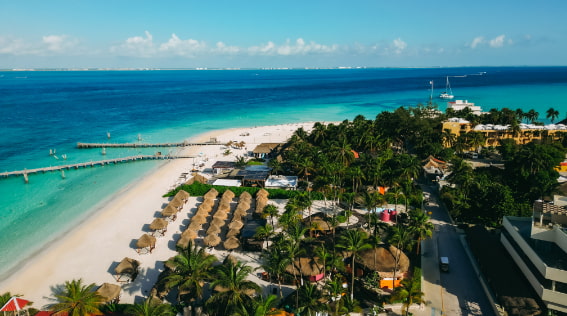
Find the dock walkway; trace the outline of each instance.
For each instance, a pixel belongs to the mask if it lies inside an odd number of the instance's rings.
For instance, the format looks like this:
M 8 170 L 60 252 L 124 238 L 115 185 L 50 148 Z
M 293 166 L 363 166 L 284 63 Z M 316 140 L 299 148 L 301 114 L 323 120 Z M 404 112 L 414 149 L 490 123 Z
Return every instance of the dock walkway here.
M 32 174 L 39 173 L 43 173 L 55 171 L 75 169 L 113 164 L 136 161 L 141 160 L 164 160 L 168 159 L 191 158 L 196 158 L 196 156 L 168 155 L 138 155 L 132 156 L 110 159 L 97 161 L 84 162 L 80 163 L 46 167 L 41 168 L 20 170 L 16 171 L 4 172 L 0 173 L 0 178 L 7 178 L 11 176 L 24 176 L 27 180 L 27 175 Z
M 217 142 L 192 143 L 188 142 L 170 143 L 83 143 L 79 142 L 76 147 L 80 149 L 97 148 L 139 148 L 162 147 L 183 147 L 194 146 L 217 145 L 221 145 L 221 143 Z

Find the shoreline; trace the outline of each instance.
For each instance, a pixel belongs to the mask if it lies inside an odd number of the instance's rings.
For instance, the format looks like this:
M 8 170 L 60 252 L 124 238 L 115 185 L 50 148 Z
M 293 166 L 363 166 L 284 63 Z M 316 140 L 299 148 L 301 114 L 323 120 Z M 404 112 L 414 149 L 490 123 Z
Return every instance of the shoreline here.
M 179 159 L 166 161 L 114 193 L 106 199 L 95 205 L 70 229 L 60 234 L 44 248 L 33 254 L 17 267 L 6 273 L 10 275 L 0 282 L 0 293 L 9 292 L 22 295 L 34 303 L 33 308 L 44 309 L 51 303 L 52 289 L 68 281 L 81 278 L 85 284 L 116 283 L 112 274 L 115 265 L 126 256 L 140 261 L 140 273 L 135 282 L 123 286 L 122 302 L 133 303 L 136 298 L 145 296 L 163 269 L 163 261 L 176 254 L 175 245 L 179 234 L 189 222 L 190 215 L 196 208 L 196 198 L 190 198 L 175 222 L 170 223 L 166 235 L 157 239 L 155 251 L 148 255 L 139 255 L 133 247 L 140 236 L 147 231 L 146 227 L 159 213 L 168 200 L 162 196 L 179 183 L 181 174 L 190 172 L 194 161 L 189 159 Z M 204 168 L 210 168 L 216 160 L 232 160 L 254 149 L 257 144 L 265 142 L 285 142 L 299 126 L 309 131 L 315 122 L 306 122 L 277 125 L 236 128 L 209 131 L 190 138 L 193 141 L 208 140 L 212 137 L 216 137 L 222 145 L 234 139 L 245 141 L 247 149 L 234 151 L 230 156 L 223 156 L 223 146 L 193 146 L 181 149 L 181 153 L 194 155 L 202 153 L 206 160 Z

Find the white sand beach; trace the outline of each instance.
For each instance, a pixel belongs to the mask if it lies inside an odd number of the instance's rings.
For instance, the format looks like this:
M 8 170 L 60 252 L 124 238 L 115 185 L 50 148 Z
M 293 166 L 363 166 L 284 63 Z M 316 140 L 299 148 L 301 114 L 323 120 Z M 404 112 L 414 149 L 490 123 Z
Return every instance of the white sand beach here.
M 33 307 L 40 309 L 52 303 L 52 290 L 68 281 L 81 278 L 85 284 L 93 283 L 100 285 L 106 282 L 117 284 L 113 276 L 114 268 L 125 256 L 140 261 L 140 273 L 135 281 L 122 286 L 121 302 L 130 303 L 147 295 L 163 268 L 163 261 L 175 255 L 175 244 L 181 231 L 188 225 L 190 216 L 196 209 L 197 198 L 191 197 L 175 222 L 170 223 L 164 237 L 158 237 L 155 249 L 151 254 L 138 254 L 135 249 L 136 240 L 148 231 L 148 226 L 168 202 L 168 198 L 162 197 L 169 189 L 186 180 L 181 175 L 191 172 L 195 161 L 191 159 L 179 159 L 169 161 L 136 183 L 122 190 L 113 197 L 102 207 L 79 225 L 21 266 L 14 274 L 0 283 L 0 293 L 9 292 L 22 295 L 33 302 Z M 246 149 L 239 150 L 231 149 L 231 156 L 223 156 L 224 146 L 195 146 L 182 149 L 184 155 L 197 155 L 205 164 L 202 169 L 210 168 L 216 160 L 235 160 L 235 156 L 241 156 L 254 149 L 256 145 L 266 142 L 285 142 L 297 128 L 302 127 L 309 132 L 314 123 L 304 123 L 221 130 L 203 134 L 190 140 L 196 142 L 205 142 L 214 137 L 222 144 L 232 141 L 245 141 Z M 247 256 L 240 253 L 239 259 L 246 260 Z M 222 260 L 222 253 L 217 252 L 217 257 Z

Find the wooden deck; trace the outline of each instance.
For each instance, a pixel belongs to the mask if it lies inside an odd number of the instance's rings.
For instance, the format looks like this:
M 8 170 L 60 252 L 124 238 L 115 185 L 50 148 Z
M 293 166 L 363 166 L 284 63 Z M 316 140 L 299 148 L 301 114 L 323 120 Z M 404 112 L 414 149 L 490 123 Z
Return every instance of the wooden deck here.
M 111 164 L 130 162 L 142 160 L 162 160 L 169 159 L 192 158 L 196 158 L 196 156 L 167 155 L 166 155 L 138 155 L 132 156 L 119 158 L 96 161 L 85 162 L 81 163 L 71 164 L 32 169 L 27 169 L 15 171 L 5 172 L 0 173 L 0 178 L 7 178 L 11 176 L 23 176 L 27 183 L 27 178 L 28 174 L 43 173 L 64 170 L 76 169 L 90 167 L 101 166 Z

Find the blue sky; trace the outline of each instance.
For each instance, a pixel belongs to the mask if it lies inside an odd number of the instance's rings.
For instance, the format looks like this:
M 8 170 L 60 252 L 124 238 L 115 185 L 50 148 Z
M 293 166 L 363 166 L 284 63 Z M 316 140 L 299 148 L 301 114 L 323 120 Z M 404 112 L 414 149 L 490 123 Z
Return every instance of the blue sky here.
M 341 67 L 409 67 L 529 65 L 567 65 L 567 0 L 478 0 L 472 1 L 372 0 L 285 0 L 227 0 L 221 1 L 165 0 L 161 1 L 133 0 L 94 1 L 68 0 L 0 0 L 0 68 L 128 68 L 150 68 Z

